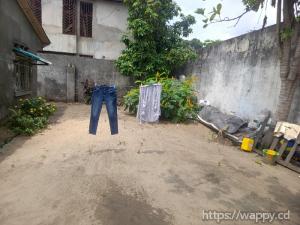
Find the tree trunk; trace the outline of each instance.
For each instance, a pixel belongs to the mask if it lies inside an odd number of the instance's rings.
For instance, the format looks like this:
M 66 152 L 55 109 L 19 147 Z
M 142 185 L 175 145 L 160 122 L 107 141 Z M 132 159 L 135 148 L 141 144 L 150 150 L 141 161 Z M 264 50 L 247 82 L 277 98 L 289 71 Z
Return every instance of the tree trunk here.
M 299 76 L 294 80 L 290 80 L 286 78 L 284 79 L 281 78 L 281 87 L 280 92 L 279 101 L 277 109 L 277 119 L 281 121 L 287 121 L 290 111 L 293 99 L 294 94 L 297 86 L 299 86 Z
M 296 89 L 299 88 L 300 70 L 300 38 L 297 37 L 295 42 L 291 41 L 289 45 L 285 43 L 282 46 L 282 54 L 280 60 L 280 70 L 281 86 L 279 98 L 279 102 L 277 108 L 277 119 L 283 121 L 287 120 L 290 112 L 291 106 Z M 294 44 L 297 48 L 291 48 Z M 292 40 L 296 39 L 293 38 Z
M 280 90 L 279 101 L 276 114 L 277 119 L 283 121 L 287 121 L 289 115 L 294 94 L 296 89 L 299 88 L 300 70 L 300 40 L 299 33 L 300 27 L 299 23 L 293 20 L 294 16 L 293 5 L 290 0 L 285 0 L 287 1 L 283 1 L 283 19 L 284 17 L 283 25 L 283 29 L 292 29 L 293 31 L 292 36 L 283 40 L 280 44 L 280 70 L 281 86 Z M 283 30 L 284 33 L 287 30 Z

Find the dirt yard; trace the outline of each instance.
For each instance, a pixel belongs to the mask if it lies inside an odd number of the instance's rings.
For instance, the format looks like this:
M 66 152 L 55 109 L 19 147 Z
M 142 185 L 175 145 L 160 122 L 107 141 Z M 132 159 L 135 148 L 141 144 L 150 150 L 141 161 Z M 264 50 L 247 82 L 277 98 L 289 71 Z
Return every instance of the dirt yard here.
M 269 212 L 290 210 L 290 220 L 282 223 L 294 225 L 300 224 L 300 179 L 299 175 L 281 166 L 272 167 L 261 163 L 261 158 L 253 154 L 242 152 L 236 147 L 220 144 L 214 141 L 212 131 L 199 124 L 180 125 L 165 123 L 140 125 L 134 117 L 127 115 L 120 109 L 119 114 L 119 134 L 114 136 L 110 135 L 106 110 L 102 112 L 97 136 L 88 135 L 89 116 L 90 110 L 89 106 L 77 104 L 59 104 L 59 109 L 48 129 L 32 137 L 18 137 L 1 149 L 0 160 L 0 225 L 187 225 L 216 224 L 216 221 L 203 221 L 203 210 L 214 210 L 231 212 L 238 210 L 251 212 L 262 211 Z M 220 224 L 254 224 L 254 221 L 224 221 Z M 281 224 L 279 220 L 272 224 Z

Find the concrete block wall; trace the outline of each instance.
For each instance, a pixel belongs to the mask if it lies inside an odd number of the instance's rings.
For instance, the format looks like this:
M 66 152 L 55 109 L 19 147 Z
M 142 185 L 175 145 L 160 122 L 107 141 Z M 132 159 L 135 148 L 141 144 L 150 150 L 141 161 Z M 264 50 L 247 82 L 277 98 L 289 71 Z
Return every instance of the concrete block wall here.
M 91 81 L 97 81 L 101 84 L 112 84 L 116 85 L 118 92 L 118 98 L 120 102 L 122 96 L 130 89 L 132 83 L 129 78 L 124 76 L 117 72 L 113 61 L 110 60 L 96 59 L 71 55 L 56 54 L 48 53 L 39 53 L 40 56 L 52 62 L 52 65 L 48 66 L 38 66 L 38 95 L 44 97 L 49 100 L 68 102 L 74 102 L 75 98 L 75 89 L 77 89 L 77 97 L 79 102 L 83 102 L 84 98 L 84 83 L 87 79 Z
M 281 83 L 279 73 L 279 54 L 276 39 L 276 31 L 274 26 L 258 31 L 252 32 L 220 43 L 216 45 L 202 50 L 197 61 L 186 66 L 185 73 L 197 75 L 198 79 L 196 86 L 199 99 L 205 99 L 209 101 L 211 105 L 216 106 L 224 112 L 234 114 L 246 119 L 254 119 L 264 109 L 270 110 L 273 114 L 273 118 L 277 107 Z M 295 96 L 289 120 L 295 122 L 300 123 L 299 101 L 300 87 L 299 87 Z

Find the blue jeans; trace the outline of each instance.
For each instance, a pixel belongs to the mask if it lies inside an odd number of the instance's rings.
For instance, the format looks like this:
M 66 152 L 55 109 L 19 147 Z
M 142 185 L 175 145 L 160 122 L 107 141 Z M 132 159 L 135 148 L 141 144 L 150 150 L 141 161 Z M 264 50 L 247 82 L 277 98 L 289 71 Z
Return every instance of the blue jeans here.
M 95 135 L 97 130 L 98 123 L 102 107 L 103 102 L 105 102 L 108 115 L 109 119 L 111 134 L 113 135 L 118 133 L 118 129 L 117 108 L 117 101 L 116 88 L 111 86 L 103 85 L 99 85 L 101 86 L 96 86 L 94 90 L 93 91 L 91 103 L 91 113 L 89 129 L 89 133 Z

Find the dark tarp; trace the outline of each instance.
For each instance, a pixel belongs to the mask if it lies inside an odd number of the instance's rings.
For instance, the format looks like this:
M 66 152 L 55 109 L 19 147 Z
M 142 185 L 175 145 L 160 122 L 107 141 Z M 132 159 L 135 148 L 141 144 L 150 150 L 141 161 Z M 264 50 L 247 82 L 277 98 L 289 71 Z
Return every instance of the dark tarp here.
M 237 132 L 240 128 L 246 126 L 247 124 L 248 123 L 239 117 L 232 115 L 228 115 L 223 113 L 219 110 L 216 108 L 212 106 L 204 106 L 202 110 L 199 112 L 199 116 L 204 120 L 209 123 L 211 123 L 215 125 L 219 130 L 223 130 L 229 133 L 229 134 L 233 134 Z

